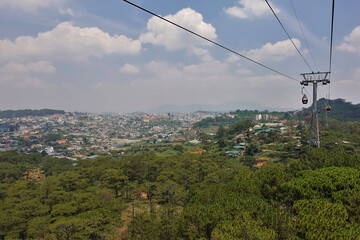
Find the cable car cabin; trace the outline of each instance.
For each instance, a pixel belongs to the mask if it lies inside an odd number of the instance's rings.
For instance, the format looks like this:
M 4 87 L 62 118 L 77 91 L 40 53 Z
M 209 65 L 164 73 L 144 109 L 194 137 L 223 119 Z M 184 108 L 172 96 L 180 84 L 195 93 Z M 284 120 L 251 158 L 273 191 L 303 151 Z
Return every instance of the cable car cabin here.
M 308 98 L 304 93 L 303 99 L 302 97 L 302 102 L 303 104 L 307 104 L 308 102 Z
M 329 104 L 326 108 L 326 110 L 328 113 L 331 112 L 331 106 Z

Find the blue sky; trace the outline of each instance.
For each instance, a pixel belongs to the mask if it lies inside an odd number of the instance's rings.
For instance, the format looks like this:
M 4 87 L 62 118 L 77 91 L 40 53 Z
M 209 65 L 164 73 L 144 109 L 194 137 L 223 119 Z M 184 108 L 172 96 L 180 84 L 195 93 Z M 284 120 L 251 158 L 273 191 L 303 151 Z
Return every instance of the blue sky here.
M 96 1 L 89 0 L 0 0 L 0 109 L 47 108 L 63 109 L 68 111 L 119 112 L 146 111 L 162 105 L 219 104 L 238 101 L 255 102 L 270 107 L 301 108 L 301 87 L 299 83 L 269 71 L 193 36 L 145 13 L 121 0 Z M 300 73 L 310 71 L 287 37 L 263 0 L 230 0 L 226 1 L 212 0 L 183 1 L 167 0 L 133 0 L 133 2 L 251 58 L 294 78 L 301 80 Z M 360 103 L 360 16 L 360 2 L 356 0 L 336 1 L 331 98 L 344 98 L 355 103 Z M 292 0 L 309 44 L 310 50 L 303 37 L 289 0 L 274 0 L 270 2 L 301 52 L 314 70 L 327 71 L 329 63 L 329 46 L 332 0 Z M 329 92 L 328 87 L 320 87 L 318 95 L 323 98 Z M 316 66 L 310 55 L 313 54 Z

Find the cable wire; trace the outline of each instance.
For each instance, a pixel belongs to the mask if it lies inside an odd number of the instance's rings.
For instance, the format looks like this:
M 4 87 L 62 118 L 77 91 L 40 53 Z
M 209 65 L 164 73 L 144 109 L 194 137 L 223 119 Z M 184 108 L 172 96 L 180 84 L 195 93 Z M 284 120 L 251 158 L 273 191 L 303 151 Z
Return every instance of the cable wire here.
M 334 24 L 334 15 L 335 11 L 334 13 L 335 7 L 335 0 L 333 0 L 332 7 L 332 13 L 331 28 L 331 32 L 330 49 L 330 58 L 329 67 L 329 71 L 331 74 L 332 64 L 332 54 L 333 44 L 333 40 Z
M 285 32 L 289 39 L 292 43 L 295 48 L 302 58 L 311 71 L 312 72 L 314 72 L 307 61 L 306 60 L 294 42 L 287 31 L 282 23 L 276 14 L 272 7 L 268 1 L 269 0 L 265 0 L 265 1 L 274 15 Z
M 313 100 L 312 102 L 313 97 L 312 96 L 307 89 L 308 88 L 304 88 L 309 97 L 308 98 L 311 106 L 312 104 Z
M 319 99 L 324 98 L 326 100 L 327 95 L 321 86 L 318 87 L 319 91 Z
M 298 16 L 294 5 L 292 0 L 290 0 L 293 10 L 297 20 L 302 33 L 306 44 L 308 48 L 312 59 L 315 66 L 318 71 L 319 71 L 319 69 L 314 57 L 311 50 L 307 39 L 301 23 Z
M 127 0 L 122 0 L 125 2 L 135 7 L 152 15 L 175 26 L 196 36 L 213 44 L 230 52 L 243 58 L 260 66 L 278 74 L 295 81 L 300 82 L 299 80 L 276 70 L 263 64 L 241 54 L 212 40 L 201 35 L 182 26 L 165 18 L 146 9 L 131 2 Z
M 334 25 L 335 6 L 335 0 L 333 0 L 332 3 L 332 12 L 331 29 L 331 33 L 330 48 L 330 52 L 329 69 L 329 80 L 330 80 L 332 68 L 332 57 L 333 41 Z M 328 93 L 329 94 L 328 97 L 330 101 L 330 93 L 331 89 L 330 84 L 329 82 Z

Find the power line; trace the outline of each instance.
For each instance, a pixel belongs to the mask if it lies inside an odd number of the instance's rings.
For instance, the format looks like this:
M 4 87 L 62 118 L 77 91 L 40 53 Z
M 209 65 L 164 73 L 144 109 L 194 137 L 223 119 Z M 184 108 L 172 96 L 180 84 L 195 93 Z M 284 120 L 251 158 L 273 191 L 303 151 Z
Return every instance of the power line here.
M 293 10 L 299 25 L 304 38 L 307 46 L 309 50 L 311 57 L 317 70 L 319 71 L 319 69 L 316 62 L 311 50 L 305 34 L 303 29 L 302 24 L 301 24 L 298 16 L 294 5 L 292 0 L 290 0 Z
M 268 5 L 271 10 L 281 26 L 285 32 L 289 39 L 292 43 L 294 47 L 295 47 L 297 51 L 300 55 L 311 71 L 312 72 L 314 72 L 307 61 L 306 60 L 294 42 L 287 31 L 282 23 L 278 17 L 268 1 L 269 0 L 265 0 L 265 1 Z
M 263 64 L 241 54 L 212 40 L 201 35 L 182 26 L 165 18 L 146 9 L 131 2 L 127 0 L 122 0 L 125 2 L 135 7 L 152 15 L 175 26 L 196 36 L 213 44 L 230 52 L 243 58 L 260 66 L 278 74 L 295 81 L 300 82 L 299 80 L 276 70 Z

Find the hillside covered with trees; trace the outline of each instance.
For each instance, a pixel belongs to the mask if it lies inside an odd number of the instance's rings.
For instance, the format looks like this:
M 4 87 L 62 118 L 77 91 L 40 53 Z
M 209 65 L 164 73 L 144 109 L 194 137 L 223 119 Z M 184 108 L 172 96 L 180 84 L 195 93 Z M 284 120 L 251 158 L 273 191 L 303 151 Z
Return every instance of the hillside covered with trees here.
M 203 136 L 201 147 L 208 150 L 199 154 L 186 152 L 183 148 L 173 155 L 166 156 L 155 152 L 131 154 L 120 156 L 101 156 L 94 159 L 73 161 L 42 156 L 38 154 L 22 155 L 12 152 L 0 153 L 0 239 L 181 239 L 357 239 L 360 234 L 360 187 L 359 128 L 358 124 L 332 123 L 333 128 L 322 132 L 323 148 L 307 150 L 303 147 L 286 147 L 286 153 L 277 161 L 270 161 L 261 167 L 255 166 L 252 160 L 269 142 L 280 141 L 274 134 L 250 138 L 253 145 L 261 144 L 257 151 L 247 151 L 240 158 L 232 158 L 219 154 L 222 141 L 226 142 L 234 136 L 245 133 L 254 124 L 250 121 L 243 121 L 226 128 L 219 128 L 217 135 L 212 138 Z M 306 137 L 306 128 L 298 127 Z M 339 140 L 347 139 L 349 143 L 343 143 Z
M 294 119 L 298 121 L 302 121 L 307 118 L 310 118 L 311 114 L 311 106 L 304 108 L 300 111 L 274 112 L 265 111 L 249 110 L 238 110 L 230 113 L 231 117 L 225 114 L 223 114 L 214 118 L 207 118 L 201 121 L 197 122 L 194 126 L 195 129 L 208 128 L 215 126 L 228 126 L 234 124 L 239 121 L 254 120 L 256 115 L 260 114 L 262 115 L 266 114 L 269 119 L 285 120 L 289 120 Z M 321 120 L 324 121 L 327 106 L 331 106 L 331 110 L 328 114 L 328 118 L 334 119 L 339 121 L 352 122 L 360 122 L 360 104 L 353 104 L 343 99 L 327 100 L 324 98 L 318 99 L 317 105 L 319 110 L 318 113 Z
M 24 110 L 8 110 L 0 111 L 0 118 L 16 118 L 26 116 L 44 116 L 56 114 L 65 114 L 65 111 L 61 110 L 46 109 L 36 110 L 26 109 Z
M 327 106 L 331 106 L 331 111 L 332 112 L 328 113 L 328 117 L 340 121 L 355 122 L 359 122 L 360 120 L 360 104 L 353 104 L 343 99 L 327 100 L 324 98 L 322 98 L 318 100 L 317 105 L 319 110 L 319 114 L 321 118 L 324 118 Z M 296 118 L 300 120 L 307 116 L 311 116 L 311 106 L 310 106 L 295 114 Z

